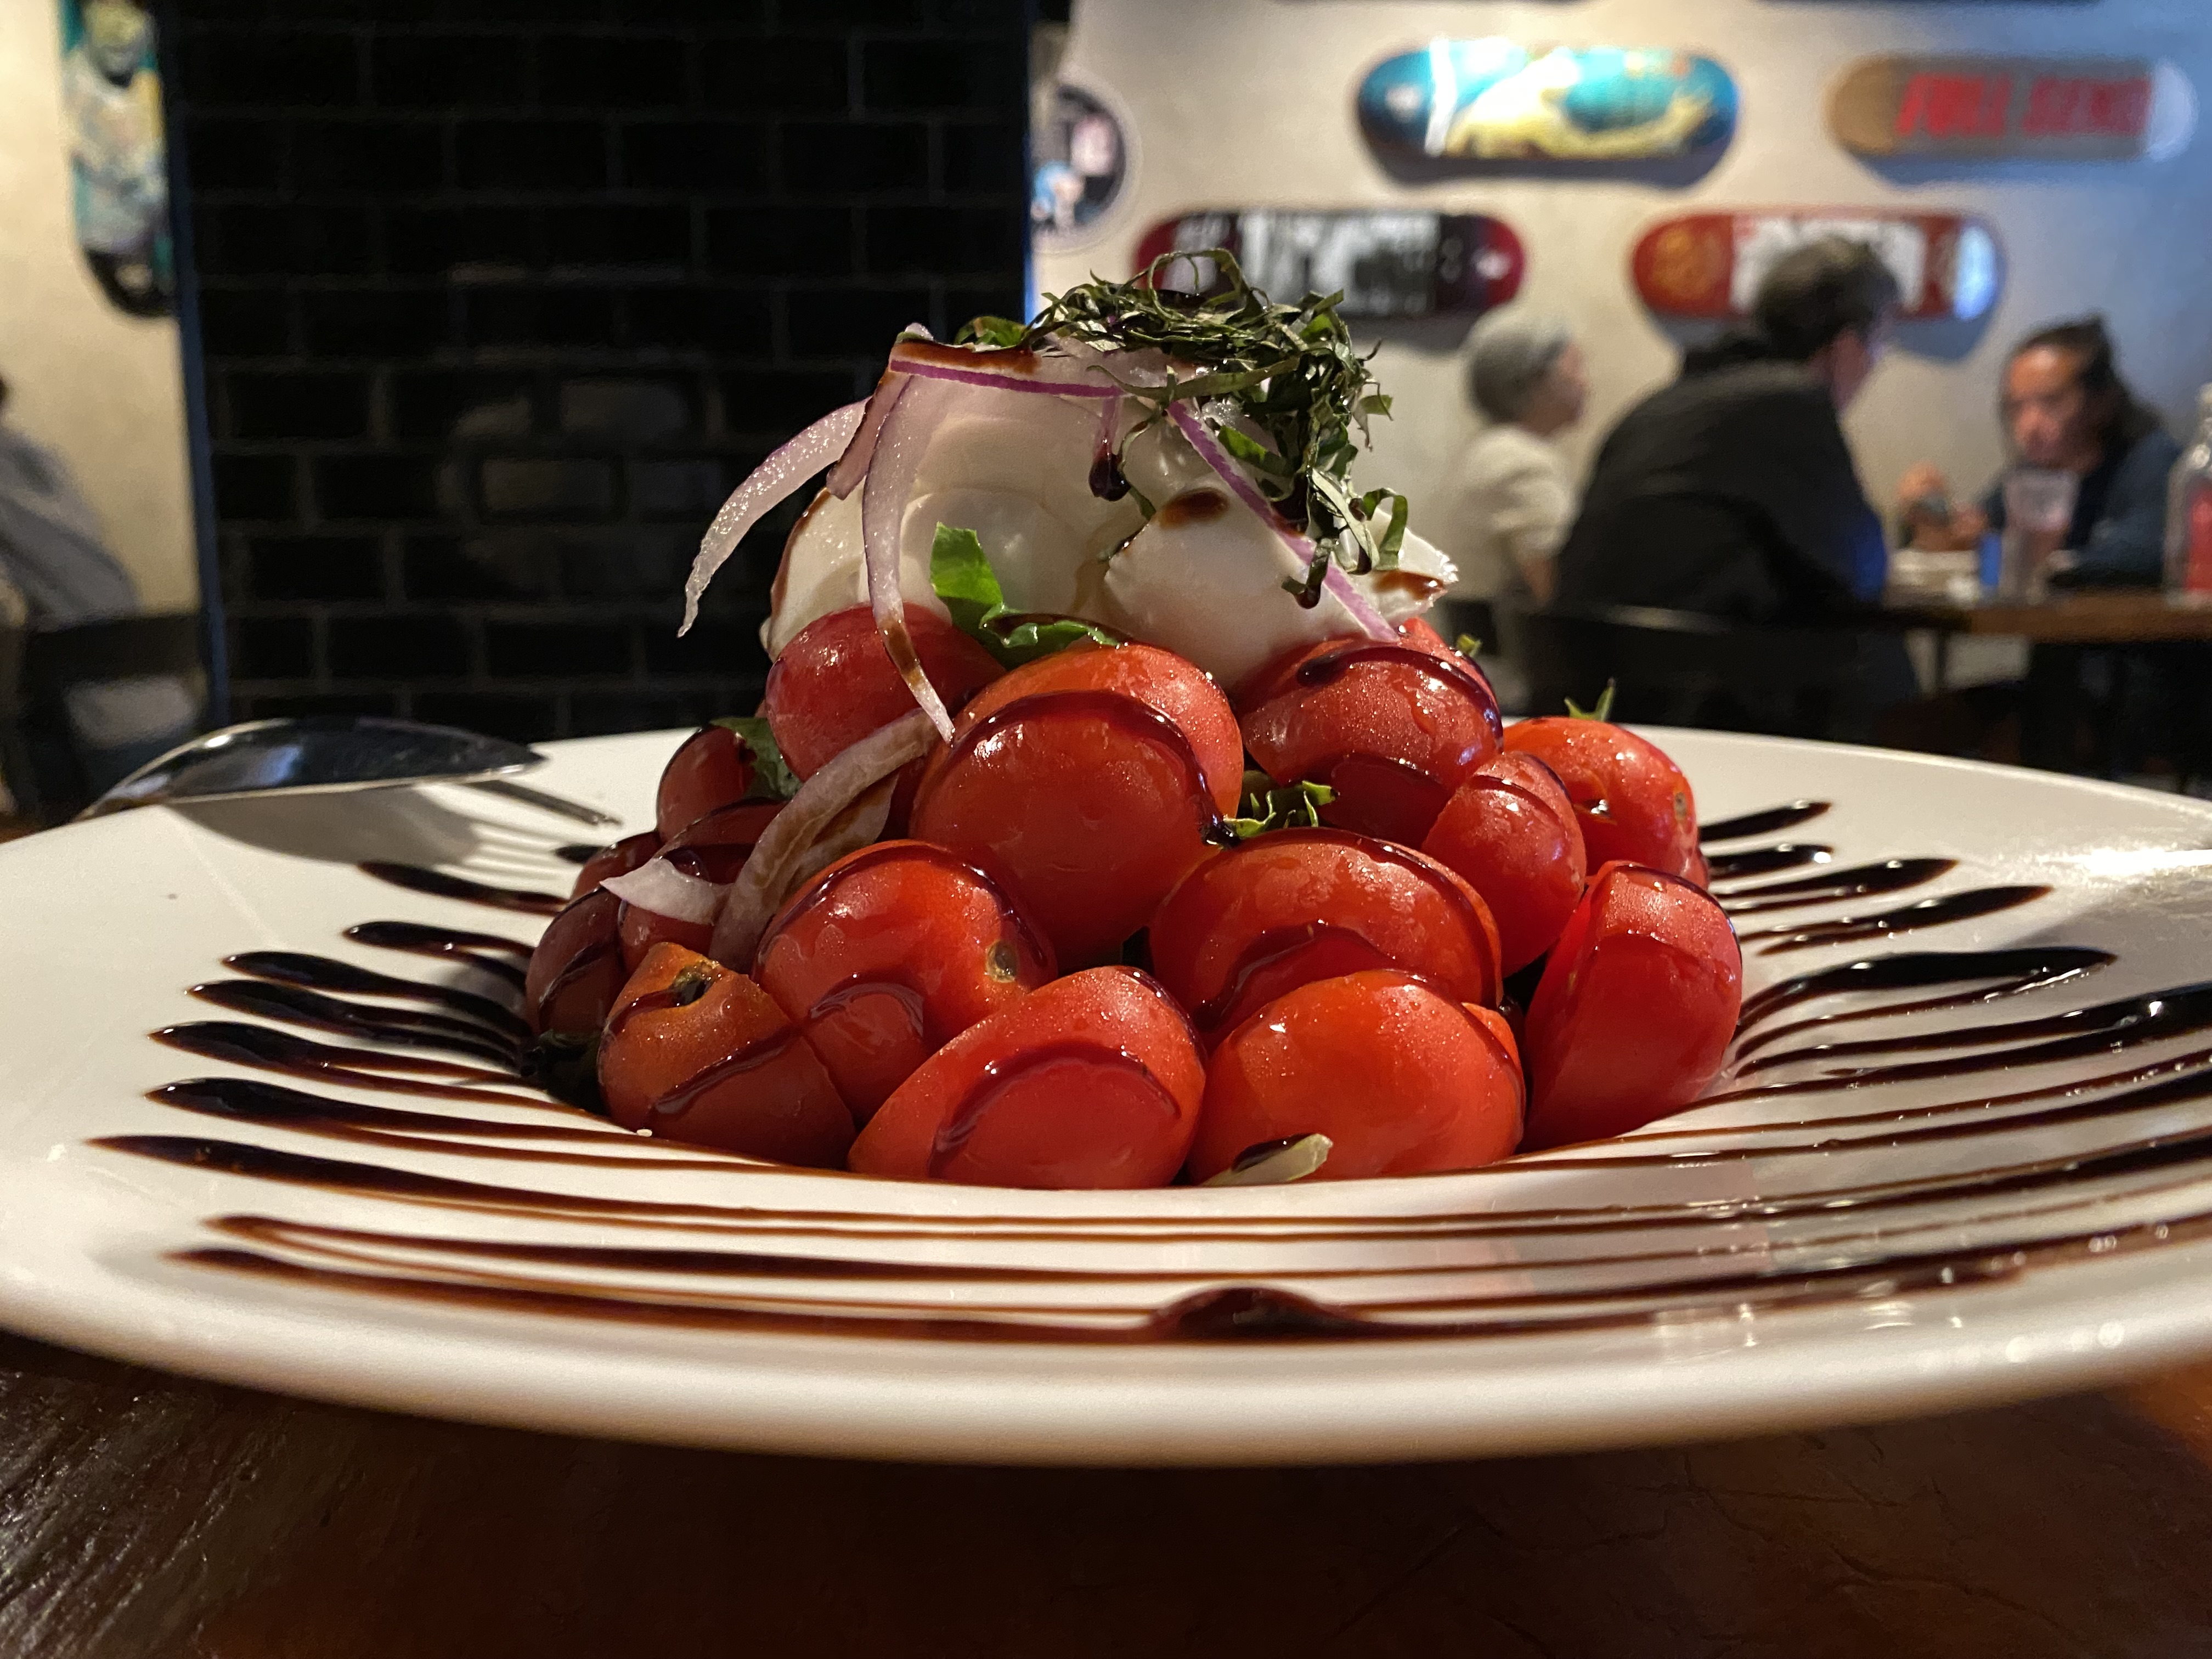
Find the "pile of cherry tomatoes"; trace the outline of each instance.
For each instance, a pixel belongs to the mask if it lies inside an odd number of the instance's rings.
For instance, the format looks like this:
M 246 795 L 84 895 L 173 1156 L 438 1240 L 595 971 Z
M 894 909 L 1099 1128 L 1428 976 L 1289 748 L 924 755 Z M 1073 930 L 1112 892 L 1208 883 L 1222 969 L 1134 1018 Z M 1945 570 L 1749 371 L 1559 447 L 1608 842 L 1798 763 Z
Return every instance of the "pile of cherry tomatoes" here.
M 588 864 L 530 963 L 527 1015 L 539 1033 L 597 1033 L 596 1074 L 604 1109 L 623 1126 L 779 1161 L 891 1176 L 1024 1187 L 1127 1188 L 1218 1177 L 1315 1134 L 1328 1138 L 1319 1179 L 1464 1170 L 1524 1150 L 1615 1134 L 1689 1103 L 1715 1073 L 1739 1012 L 1741 963 L 1730 924 L 1707 892 L 1689 783 L 1654 744 L 1601 720 L 1544 717 L 1504 727 L 1480 671 L 1418 620 L 1395 642 L 1350 637 L 1298 648 L 1226 694 L 1190 662 L 1152 645 L 1084 643 L 1008 670 L 951 623 L 913 610 L 908 624 L 923 666 L 956 718 L 954 735 L 901 776 L 888 835 L 805 880 L 743 963 L 710 960 L 711 926 L 644 911 L 599 885 L 657 855 L 705 881 L 731 883 L 781 803 L 757 798 L 758 757 L 730 729 L 710 726 L 680 747 L 659 782 L 655 830 L 611 846 Z M 800 780 L 913 705 L 865 608 L 814 622 L 776 659 L 763 709 L 783 762 Z M 1253 832 L 1252 802 L 1305 782 L 1310 820 Z

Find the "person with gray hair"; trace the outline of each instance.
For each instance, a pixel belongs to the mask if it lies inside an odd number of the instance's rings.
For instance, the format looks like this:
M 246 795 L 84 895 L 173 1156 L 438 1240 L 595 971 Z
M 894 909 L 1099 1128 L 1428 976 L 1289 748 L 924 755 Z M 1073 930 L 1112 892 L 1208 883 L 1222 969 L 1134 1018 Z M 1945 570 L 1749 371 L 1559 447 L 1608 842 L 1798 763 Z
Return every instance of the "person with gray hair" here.
M 1448 598 L 1465 606 L 1500 599 L 1542 605 L 1554 589 L 1554 557 L 1575 514 L 1575 495 L 1565 459 L 1552 441 L 1581 417 L 1589 390 L 1582 354 L 1566 323 L 1516 307 L 1484 318 L 1471 334 L 1468 382 L 1472 400 L 1486 422 L 1452 471 L 1433 536 L 1453 559 L 1461 575 Z

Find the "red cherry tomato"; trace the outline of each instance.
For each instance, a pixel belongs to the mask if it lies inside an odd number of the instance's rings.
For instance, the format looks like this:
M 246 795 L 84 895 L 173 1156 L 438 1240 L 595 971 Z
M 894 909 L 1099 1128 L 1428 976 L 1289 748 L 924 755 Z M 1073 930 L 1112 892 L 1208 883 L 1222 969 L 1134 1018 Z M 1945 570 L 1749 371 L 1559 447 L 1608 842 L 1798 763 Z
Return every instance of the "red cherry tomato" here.
M 1206 848 L 1206 830 L 1219 813 L 1233 811 L 1242 779 L 1242 753 L 1233 714 L 1212 681 L 1185 659 L 1155 647 L 1134 644 L 1115 647 L 1079 646 L 1015 669 L 980 693 L 957 720 L 955 741 L 928 761 L 915 800 L 910 831 L 990 872 L 1045 932 L 1063 969 L 1110 960 Z
M 722 885 L 735 879 L 751 848 L 785 803 L 772 801 L 740 803 L 715 809 L 692 822 L 663 844 L 660 851 L 671 865 L 685 873 Z M 617 924 L 625 968 L 634 973 L 654 945 L 669 942 L 703 954 L 712 936 L 712 922 L 684 922 L 624 902 Z
M 805 1037 L 750 978 L 677 945 L 656 946 L 623 987 L 601 1037 L 597 1066 L 602 1097 L 613 1120 L 626 1127 L 780 1162 L 823 1167 L 840 1166 L 854 1131 L 851 1115 Z
M 552 919 L 532 953 L 526 973 L 525 1013 L 534 1032 L 592 1030 L 600 1026 L 628 972 L 622 963 L 617 933 L 619 903 L 611 894 L 596 889 L 573 901 Z
M 1154 970 L 1209 1039 L 1232 1030 L 1261 1007 L 1302 984 L 1376 968 L 1396 968 L 1428 977 L 1455 1000 L 1495 1003 L 1500 993 L 1498 936 L 1480 895 L 1452 872 L 1417 851 L 1340 830 L 1304 829 L 1268 832 L 1208 859 L 1183 879 L 1155 915 L 1148 934 Z
M 806 778 L 848 745 L 915 707 L 913 695 L 893 665 L 869 607 L 859 606 L 818 617 L 789 641 L 769 669 L 763 708 L 785 759 L 799 778 Z M 906 611 L 908 629 L 925 672 L 950 711 L 957 711 L 981 687 L 1000 678 L 1004 671 L 982 647 L 945 619 L 912 605 Z
M 1565 926 L 1584 890 L 1584 850 L 1572 812 L 1554 781 L 1547 789 L 1550 800 L 1512 778 L 1543 769 L 1521 756 L 1501 756 L 1459 787 L 1423 842 L 1423 850 L 1462 876 L 1484 899 L 1497 926 L 1503 970 L 1510 975 L 1544 953 Z
M 671 758 L 659 783 L 656 806 L 656 828 L 665 841 L 709 811 L 742 800 L 750 787 L 754 771 L 750 751 L 729 728 L 709 725 L 689 737 Z
M 1481 772 L 1515 785 L 1535 796 L 1566 823 L 1573 821 L 1573 803 L 1559 775 L 1541 760 L 1531 755 L 1505 750 L 1484 764 Z
M 1417 847 L 1455 787 L 1498 751 L 1500 726 L 1495 698 L 1480 672 L 1455 653 L 1437 653 L 1419 635 L 1396 643 L 1362 639 L 1327 641 L 1263 669 L 1239 690 L 1243 737 L 1255 763 L 1280 785 L 1305 780 L 1328 785 L 1338 798 L 1321 812 L 1326 823 Z
M 860 1122 L 865 1122 L 927 1056 L 969 1025 L 1012 1006 L 1055 975 L 1051 948 L 987 875 L 943 849 L 916 841 L 890 841 L 867 847 L 832 864 L 781 911 L 761 940 L 752 975 L 805 1034 Z
M 1024 1188 L 1141 1188 L 1166 1184 L 1188 1152 L 1205 1085 L 1205 1070 L 1186 1018 L 1153 979 L 1133 969 L 1105 966 L 1056 980 L 950 1040 L 892 1094 L 853 1146 L 849 1167 L 868 1174 Z
M 1334 1143 L 1327 1161 L 1311 1179 L 1343 1179 L 1470 1169 L 1494 1162 L 1513 1152 L 1522 1130 L 1522 1084 L 1510 1041 L 1496 1015 L 1457 1004 L 1418 978 L 1376 969 L 1304 985 L 1269 1004 L 1223 1041 L 1208 1066 L 1204 1105 L 1188 1168 L 1200 1182 L 1231 1167 L 1244 1152 L 1269 1142 L 1320 1132 Z
M 1559 776 L 1573 804 L 1590 867 L 1624 860 L 1682 877 L 1698 870 L 1698 830 L 1693 796 L 1686 776 L 1663 752 L 1647 740 L 1607 722 L 1571 717 L 1546 717 L 1518 722 L 1505 731 L 1504 749 L 1541 760 Z
M 1683 879 L 1646 868 L 1613 862 L 1601 868 L 1551 954 L 1528 1012 L 1524 1042 L 1532 1102 L 1527 1145 L 1536 1148 L 1620 1134 L 1696 1100 L 1717 1071 L 1739 1017 L 1741 992 L 1741 952 L 1729 920 L 1709 895 Z
M 1455 653 L 1455 647 L 1444 639 L 1438 631 L 1424 618 L 1416 617 L 1409 618 L 1399 626 L 1400 635 L 1408 644 L 1437 655 L 1443 655 Z
M 622 839 L 598 851 L 580 867 L 570 896 L 572 899 L 582 896 L 606 879 L 636 868 L 650 860 L 658 852 L 661 840 L 657 831 L 645 831 Z

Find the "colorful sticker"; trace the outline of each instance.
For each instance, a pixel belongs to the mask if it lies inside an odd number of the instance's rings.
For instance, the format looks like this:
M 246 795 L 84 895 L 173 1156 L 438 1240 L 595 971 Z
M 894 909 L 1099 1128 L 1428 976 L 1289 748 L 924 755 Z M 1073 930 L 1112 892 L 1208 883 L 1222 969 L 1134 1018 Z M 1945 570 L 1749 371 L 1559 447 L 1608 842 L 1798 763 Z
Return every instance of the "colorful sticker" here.
M 1526 161 L 1594 162 L 1676 158 L 1725 144 L 1734 131 L 1738 102 L 1735 84 L 1724 69 L 1709 58 L 1664 49 L 1528 47 L 1509 39 L 1435 40 L 1425 49 L 1390 58 L 1370 70 L 1356 99 L 1362 126 L 1376 149 L 1431 159 L 1475 161 Z
M 1038 246 L 1054 249 L 1079 246 L 1091 239 L 1097 227 L 1119 200 L 1128 179 L 1131 159 L 1126 129 L 1101 96 L 1064 82 L 1053 84 L 1044 95 L 1042 118 L 1034 123 L 1031 135 L 1032 169 L 1030 216 L 1033 238 Z
M 1770 209 L 1695 214 L 1664 221 L 1645 231 L 1632 255 L 1632 270 L 1639 295 L 1655 312 L 1680 317 L 1728 318 L 1747 315 L 1766 271 L 1780 258 L 1817 238 L 1837 235 L 1870 246 L 1898 279 L 1906 319 L 1977 319 L 1993 306 L 2001 285 L 2002 262 L 1995 236 L 1985 222 L 1970 216 L 1842 210 Z
M 2141 59 L 1892 56 L 1867 59 L 1850 66 L 1830 93 L 1828 118 L 1838 142 L 1855 153 L 1877 156 L 2029 157 L 2077 161 L 2161 159 L 2185 147 L 2195 124 L 2194 89 L 2176 68 Z
M 78 241 L 97 280 L 116 306 L 137 316 L 164 315 L 173 307 L 174 280 L 161 87 L 154 17 L 137 0 L 59 0 L 63 53 L 63 101 L 70 159 L 74 223 Z
M 1156 225 L 1140 240 L 1135 265 L 1139 273 L 1163 252 L 1221 247 L 1236 255 L 1249 281 L 1274 298 L 1293 302 L 1307 293 L 1342 293 L 1341 314 L 1353 318 L 1418 317 L 1445 313 L 1474 315 L 1510 301 L 1520 287 L 1524 264 L 1522 243 L 1510 227 L 1495 217 L 1408 210 L 1249 210 L 1194 213 Z M 1194 292 L 1207 291 L 1218 279 L 1212 260 L 1176 260 L 1162 268 L 1160 285 Z

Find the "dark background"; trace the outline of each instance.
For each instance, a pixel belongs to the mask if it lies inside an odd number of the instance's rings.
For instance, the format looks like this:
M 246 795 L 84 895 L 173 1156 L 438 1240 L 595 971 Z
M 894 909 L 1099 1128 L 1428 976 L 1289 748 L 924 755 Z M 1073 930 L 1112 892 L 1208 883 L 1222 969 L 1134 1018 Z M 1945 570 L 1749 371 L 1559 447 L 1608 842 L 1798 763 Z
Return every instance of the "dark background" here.
M 313 8 L 188 0 L 165 40 L 185 229 L 185 308 L 197 315 L 233 720 L 309 712 L 390 713 L 468 726 L 526 740 L 690 723 L 753 705 L 766 665 L 756 634 L 794 501 L 751 536 L 717 582 L 699 626 L 678 641 L 679 588 L 707 519 L 750 465 L 804 424 L 872 386 L 896 329 L 916 319 L 941 332 L 978 311 L 1014 312 L 1023 304 L 1026 21 L 1022 0 L 326 0 Z

